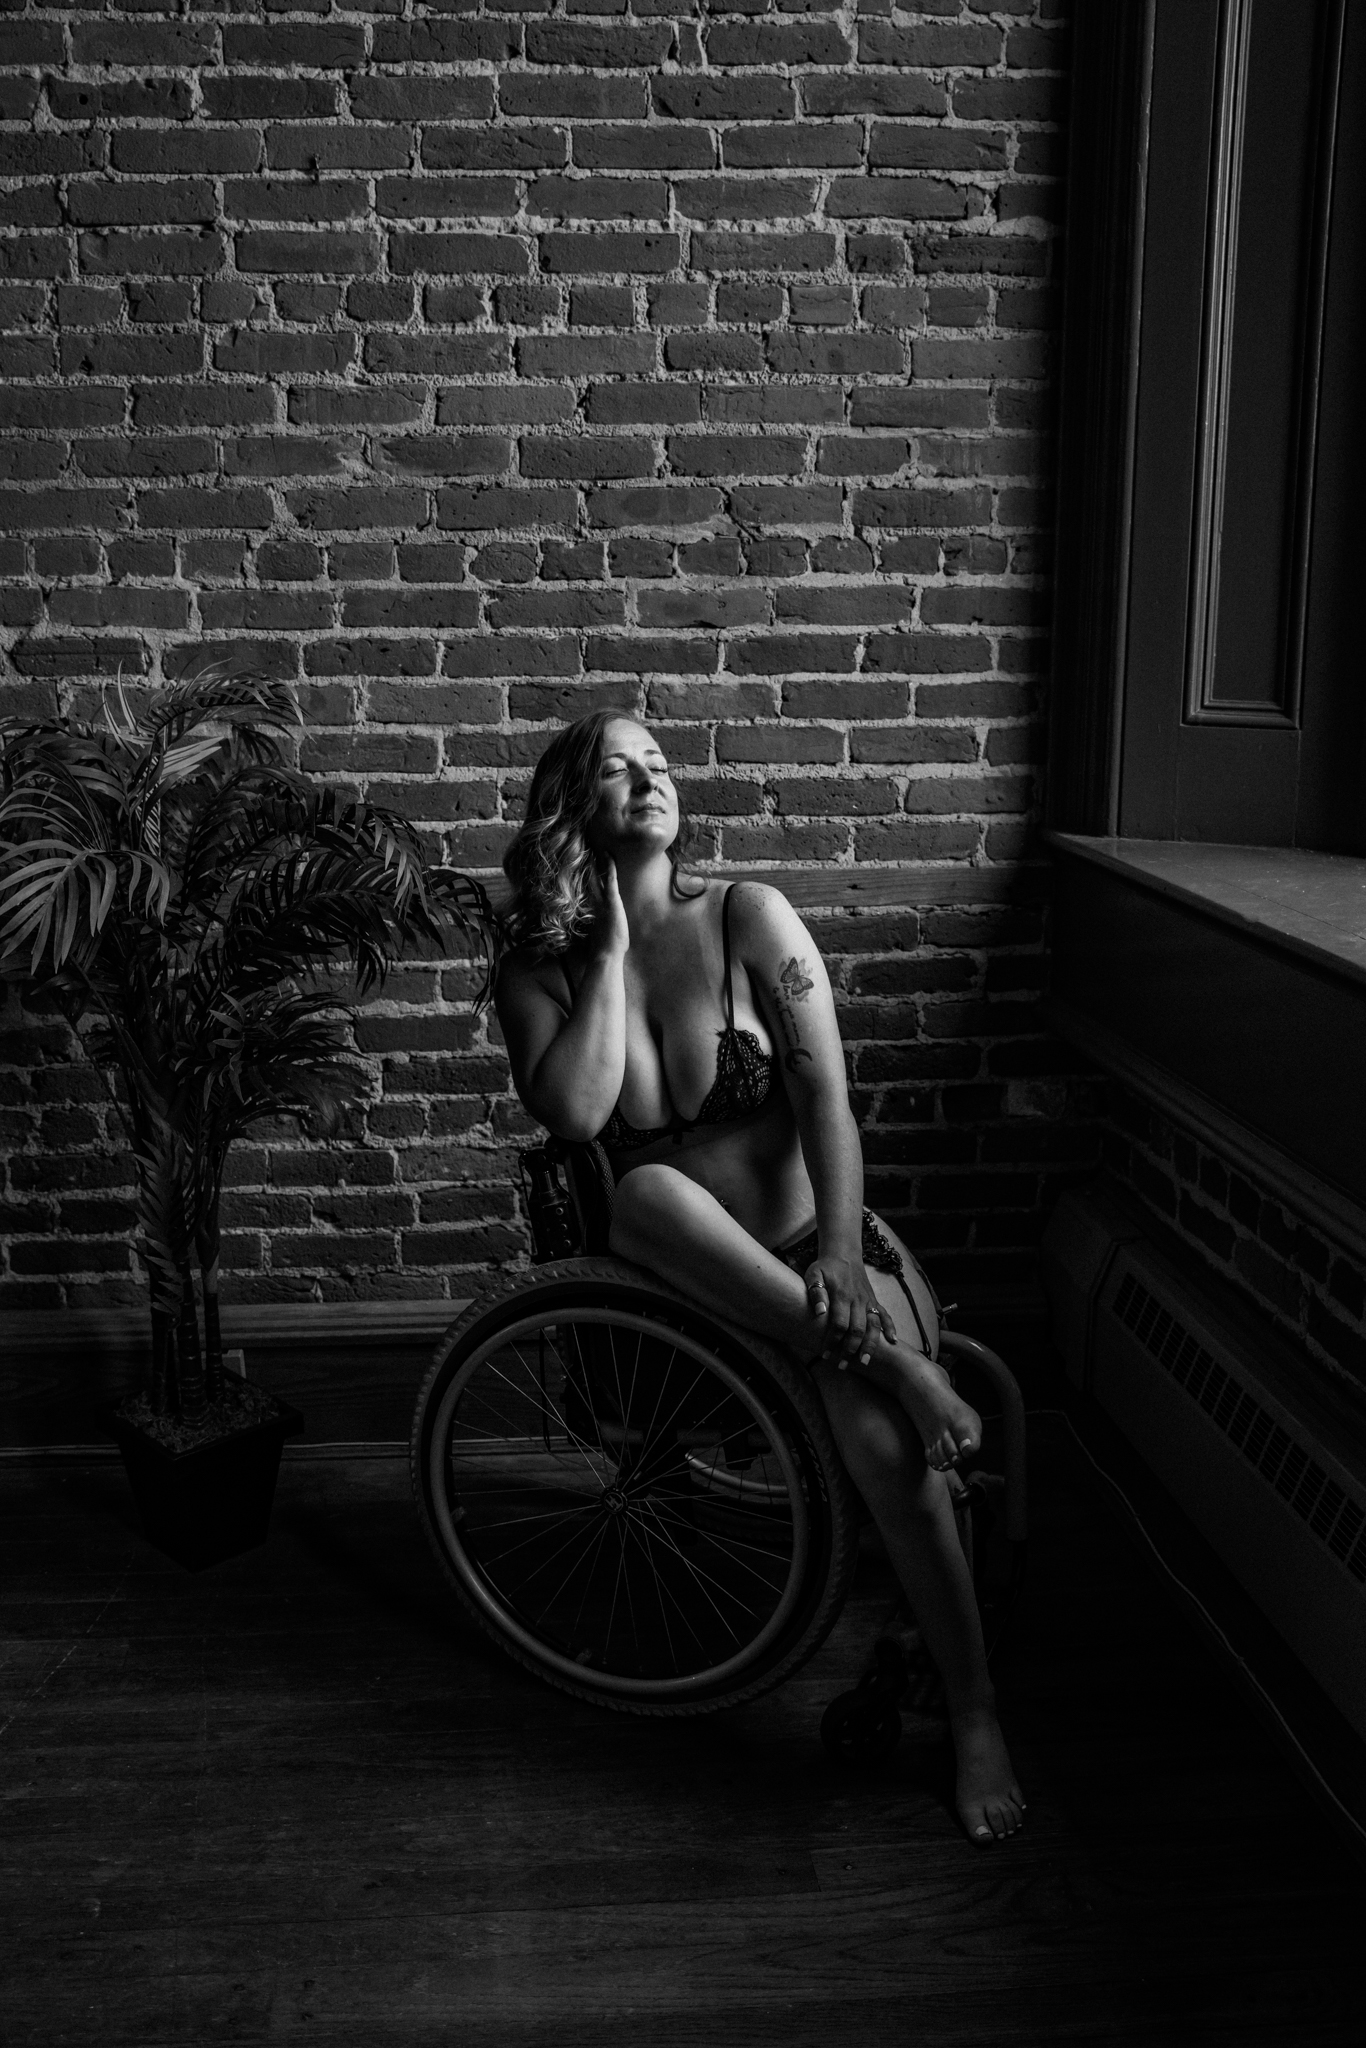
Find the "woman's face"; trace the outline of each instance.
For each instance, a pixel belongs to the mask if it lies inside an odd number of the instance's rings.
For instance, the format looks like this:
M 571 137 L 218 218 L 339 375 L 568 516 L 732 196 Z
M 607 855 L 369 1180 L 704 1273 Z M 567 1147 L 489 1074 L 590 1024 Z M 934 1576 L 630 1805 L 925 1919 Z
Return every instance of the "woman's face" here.
M 677 836 L 679 827 L 678 803 L 665 758 L 649 731 L 632 720 L 621 718 L 610 721 L 604 733 L 599 775 L 599 802 L 588 828 L 588 840 L 597 853 L 614 856 L 630 848 L 667 850 Z

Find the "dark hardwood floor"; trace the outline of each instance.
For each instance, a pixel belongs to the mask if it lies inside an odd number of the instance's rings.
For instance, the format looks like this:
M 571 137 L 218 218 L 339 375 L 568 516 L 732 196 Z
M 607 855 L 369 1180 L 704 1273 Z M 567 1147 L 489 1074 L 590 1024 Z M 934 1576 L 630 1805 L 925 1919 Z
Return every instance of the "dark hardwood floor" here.
M 967 1845 L 946 1808 L 947 1759 L 921 1722 L 879 1773 L 850 1776 L 826 1760 L 816 1738 L 821 1705 L 851 1680 L 888 1594 L 885 1567 L 869 1559 L 835 1636 L 797 1681 L 744 1711 L 701 1721 L 644 1724 L 590 1710 L 536 1686 L 455 1617 L 420 1540 L 400 1460 L 288 1463 L 269 1545 L 194 1579 L 144 1544 L 118 1467 L 7 1471 L 3 1485 L 0 1698 L 0 2040 L 8 2047 L 289 2042 L 581 2048 L 636 2044 L 887 2044 L 1352 2044 L 1366 2037 L 1359 1977 L 1364 1879 L 1101 1502 L 1058 1422 L 1041 1419 L 1033 1431 L 1035 1526 L 1029 1587 L 1001 1673 L 1004 1715 L 1031 1804 L 1024 1837 L 984 1854 Z

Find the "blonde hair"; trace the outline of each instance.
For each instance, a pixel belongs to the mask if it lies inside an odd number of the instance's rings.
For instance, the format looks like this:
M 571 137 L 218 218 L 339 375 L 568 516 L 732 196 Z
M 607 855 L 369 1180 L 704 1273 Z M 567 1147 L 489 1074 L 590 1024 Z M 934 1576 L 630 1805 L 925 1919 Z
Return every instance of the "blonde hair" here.
M 531 783 L 524 820 L 502 861 L 514 893 L 503 919 L 505 935 L 512 945 L 533 945 L 552 954 L 562 952 L 592 925 L 599 897 L 597 859 L 587 839 L 587 828 L 601 798 L 599 777 L 606 729 L 613 720 L 630 719 L 630 713 L 603 709 L 584 715 L 555 735 L 540 758 Z M 680 831 L 667 853 L 676 875 L 687 830 L 680 805 Z

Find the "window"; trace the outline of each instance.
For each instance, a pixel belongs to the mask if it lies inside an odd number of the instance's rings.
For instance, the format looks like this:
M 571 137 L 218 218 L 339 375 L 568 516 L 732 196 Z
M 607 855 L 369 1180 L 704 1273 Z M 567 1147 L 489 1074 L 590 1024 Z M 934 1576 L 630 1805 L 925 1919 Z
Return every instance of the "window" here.
M 1366 553 L 1360 477 L 1366 474 L 1366 7 L 1315 0 L 1096 0 L 1078 18 L 1068 233 L 1051 794 L 1057 869 L 1052 1012 L 1062 1032 L 1176 1112 L 1206 1116 L 1281 1185 L 1315 1183 L 1326 1199 L 1366 1211 L 1366 1179 L 1356 1139 L 1366 1107 L 1366 962 L 1360 940 L 1366 896 L 1366 689 L 1355 618 Z
M 1079 33 L 1064 371 L 1064 504 L 1053 823 L 1075 831 L 1366 852 L 1366 722 L 1354 614 L 1364 540 L 1357 482 L 1366 448 L 1366 243 L 1359 230 L 1366 193 L 1366 11 L 1337 0 L 1170 0 L 1128 5 L 1089 8 Z

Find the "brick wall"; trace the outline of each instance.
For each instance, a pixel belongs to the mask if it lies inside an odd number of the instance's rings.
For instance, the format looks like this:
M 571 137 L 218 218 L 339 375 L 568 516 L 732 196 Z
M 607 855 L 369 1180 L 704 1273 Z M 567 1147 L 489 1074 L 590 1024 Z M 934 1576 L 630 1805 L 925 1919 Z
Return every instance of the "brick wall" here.
M 1216 1273 L 1235 1288 L 1295 1354 L 1360 1412 L 1366 1400 L 1366 1275 L 1359 1261 L 1345 1253 L 1273 1188 L 1254 1180 L 1121 1084 L 1105 1084 L 1101 1127 L 1103 1163 L 1172 1231 Z
M 621 0 L 204 11 L 23 6 L 0 15 L 0 509 L 0 614 L 16 674 L 5 709 L 88 702 L 117 669 L 154 687 L 214 647 L 298 681 L 310 767 L 406 808 L 464 866 L 497 864 L 534 758 L 557 721 L 605 701 L 648 715 L 679 769 L 705 852 L 726 864 L 882 868 L 904 877 L 904 905 L 812 915 L 837 980 L 874 1190 L 950 1289 L 1025 1286 L 1050 1174 L 1083 1143 L 1062 1130 L 1067 1061 L 1036 1030 L 1043 910 L 1027 859 L 1048 606 L 1050 382 L 1067 42 L 1053 0 L 691 5 Z M 509 1166 L 524 1123 L 487 1024 L 469 1014 L 459 967 L 400 973 L 358 1027 L 373 1100 L 347 1144 L 316 1150 L 283 1129 L 241 1149 L 229 1204 L 231 1285 L 238 1298 L 458 1293 L 471 1266 L 523 1255 Z M 1 1022 L 3 1307 L 136 1299 L 124 1158 L 94 1078 L 69 1062 L 61 1029 L 10 1000 Z

